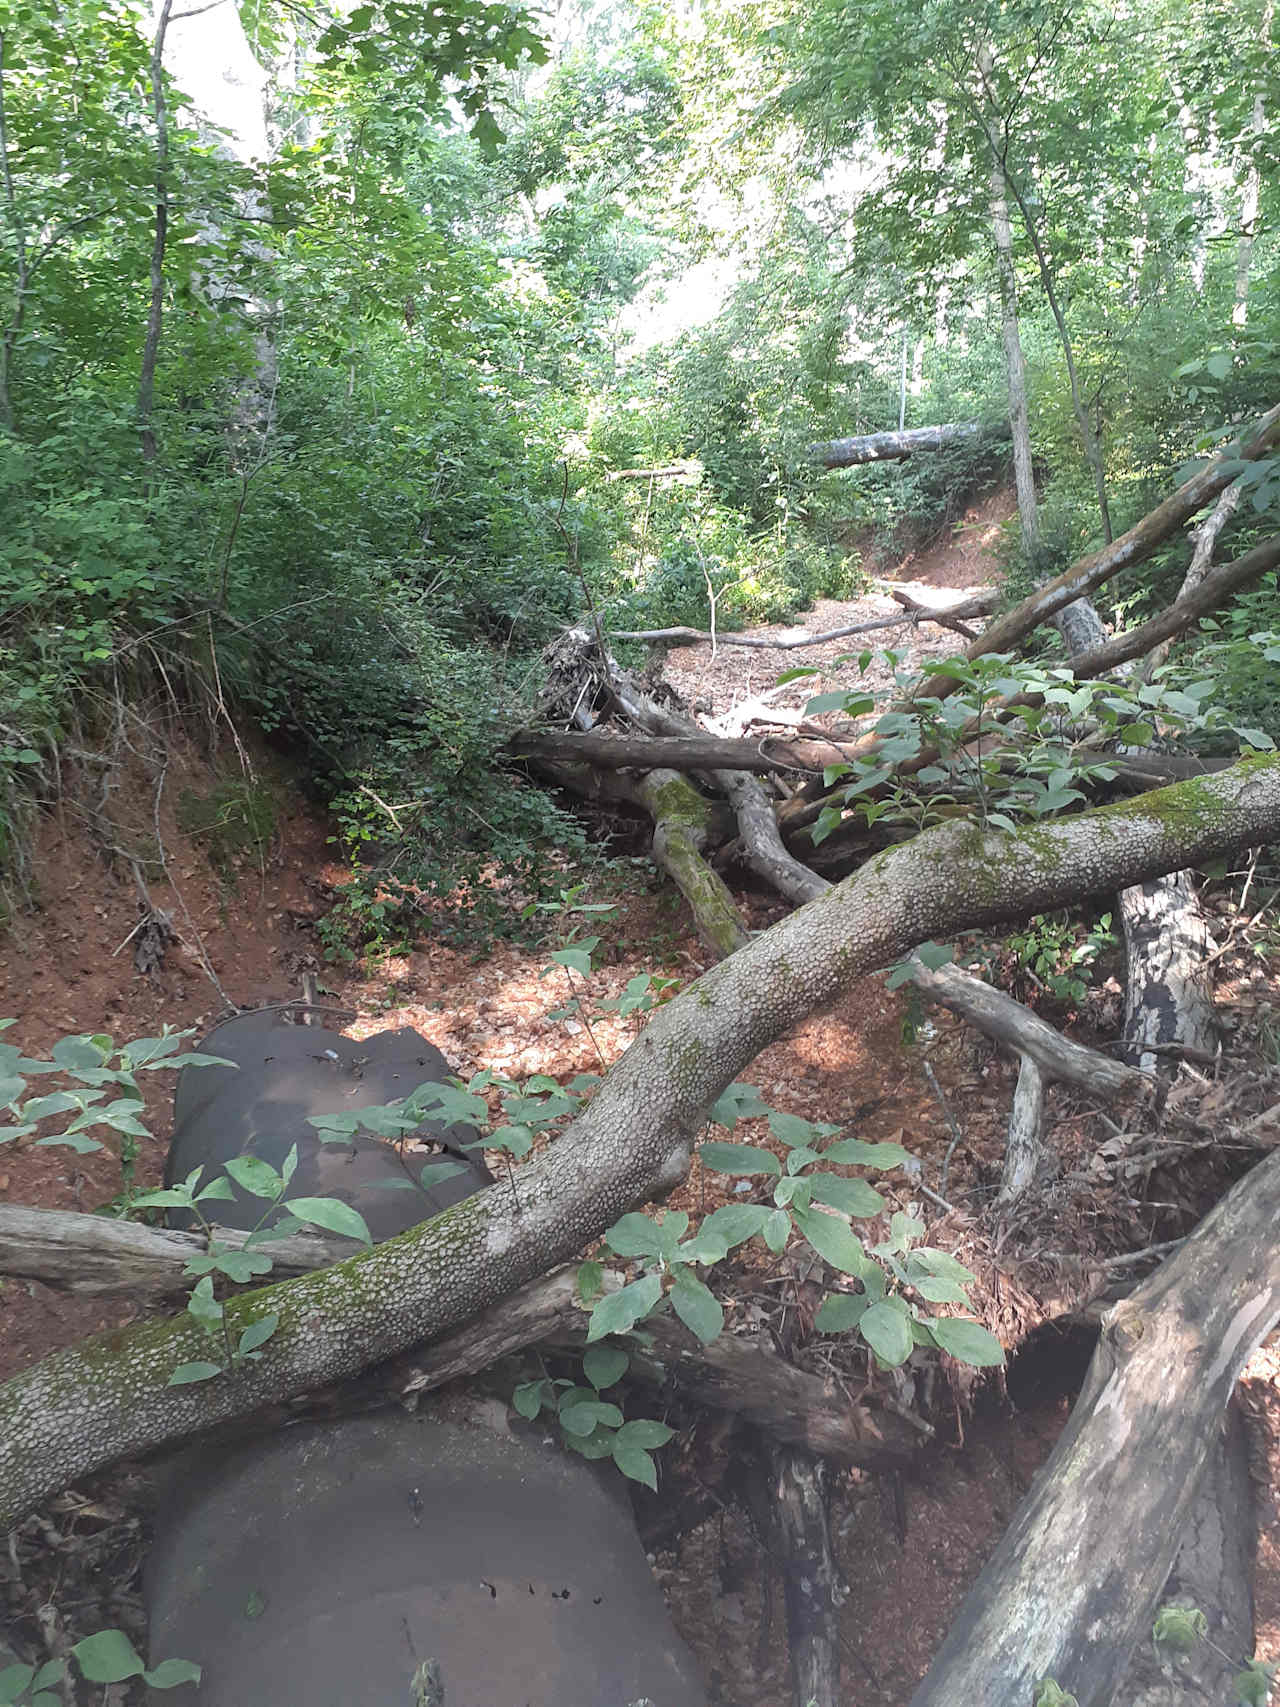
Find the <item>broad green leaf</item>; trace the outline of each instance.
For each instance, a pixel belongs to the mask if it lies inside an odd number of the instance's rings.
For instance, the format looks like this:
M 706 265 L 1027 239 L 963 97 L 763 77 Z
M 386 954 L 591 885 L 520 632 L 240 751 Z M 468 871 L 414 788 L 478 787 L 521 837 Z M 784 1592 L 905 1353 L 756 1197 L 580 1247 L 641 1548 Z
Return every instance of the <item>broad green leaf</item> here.
M 862 1243 L 842 1219 L 817 1209 L 796 1207 L 793 1212 L 795 1223 L 810 1245 L 830 1264 L 842 1272 L 858 1277 L 868 1262 Z
M 579 1265 L 576 1280 L 576 1288 L 579 1299 L 584 1306 L 592 1304 L 601 1292 L 604 1271 L 602 1263 L 592 1260 L 586 1260 Z
M 441 1161 L 425 1164 L 419 1174 L 419 1182 L 423 1190 L 430 1190 L 433 1186 L 467 1171 L 465 1164 L 455 1161 Z
M 352 1207 L 336 1199 L 328 1198 L 305 1197 L 287 1200 L 285 1207 L 296 1220 L 323 1228 L 340 1236 L 356 1239 L 370 1247 L 373 1242 L 366 1223 L 362 1215 Z
M 908 1273 L 913 1279 L 916 1272 L 923 1270 L 932 1275 L 967 1285 L 974 1282 L 976 1275 L 949 1253 L 929 1247 L 920 1246 L 911 1251 L 908 1264 Z
M 615 1385 L 625 1373 L 630 1363 L 629 1354 L 620 1346 L 601 1342 L 587 1347 L 583 1357 L 583 1368 L 586 1378 L 598 1392 Z
M 908 1318 L 885 1302 L 872 1305 L 862 1313 L 857 1323 L 858 1331 L 883 1363 L 896 1367 L 906 1361 L 913 1348 L 913 1339 Z
M 612 1428 L 620 1426 L 623 1420 L 622 1412 L 613 1404 L 598 1400 L 580 1400 L 570 1405 L 562 1405 L 559 1411 L 559 1420 L 562 1428 L 571 1434 L 584 1437 L 592 1433 L 598 1424 Z
M 698 1147 L 698 1153 L 705 1166 L 713 1171 L 737 1175 L 781 1175 L 783 1166 L 771 1152 L 758 1147 L 707 1141 Z
M 104 1064 L 110 1052 L 101 1048 L 87 1035 L 60 1039 L 51 1050 L 52 1061 L 60 1068 L 73 1073 L 78 1069 L 99 1067 Z
M 911 1161 L 911 1155 L 900 1145 L 889 1142 L 871 1143 L 856 1139 L 843 1139 L 829 1146 L 822 1154 L 823 1162 L 866 1166 L 885 1171 Z
M 108 1629 L 96 1633 L 73 1645 L 71 1650 L 83 1675 L 88 1681 L 98 1683 L 113 1683 L 144 1674 L 145 1666 L 126 1635 L 118 1629 Z
M 709 1120 L 731 1131 L 739 1119 L 762 1117 L 770 1111 L 755 1087 L 740 1082 L 729 1085 L 712 1106 L 708 1116 Z
M 655 1274 L 646 1276 L 601 1299 L 593 1308 L 588 1329 L 588 1343 L 593 1343 L 615 1333 L 626 1333 L 651 1310 L 661 1296 L 662 1288 L 661 1276 Z
M 940 1348 L 959 1361 L 977 1367 L 999 1367 L 1005 1363 L 1005 1353 L 999 1341 L 982 1324 L 968 1318 L 934 1318 L 930 1323 L 931 1332 Z
M 513 1392 L 512 1401 L 513 1407 L 519 1415 L 529 1420 L 535 1419 L 540 1413 L 548 1385 L 543 1378 L 518 1385 Z
M 618 1430 L 616 1439 L 619 1444 L 630 1447 L 640 1447 L 647 1450 L 658 1448 L 668 1443 L 674 1436 L 674 1430 L 666 1424 L 654 1419 L 637 1419 L 624 1423 Z
M 616 1467 L 629 1478 L 642 1484 L 657 1492 L 657 1474 L 653 1461 L 648 1452 L 639 1446 L 619 1445 L 615 1440 L 610 1447 Z
M 172 1658 L 143 1673 L 145 1680 L 150 1687 L 163 1690 L 186 1683 L 199 1684 L 202 1677 L 202 1667 L 194 1662 L 179 1658 Z
M 786 1247 L 791 1231 L 791 1216 L 782 1208 L 771 1210 L 762 1228 L 763 1237 L 768 1248 L 776 1254 L 781 1253 Z
M 920 1276 L 910 1282 L 923 1299 L 931 1303 L 952 1303 L 967 1304 L 969 1300 L 963 1286 L 956 1281 L 930 1276 Z
M 139 1194 L 132 1199 L 131 1208 L 166 1207 L 190 1207 L 194 1200 L 191 1191 L 185 1186 L 153 1190 Z
M 879 1214 L 885 1205 L 885 1199 L 863 1179 L 850 1179 L 824 1172 L 809 1174 L 813 1200 L 835 1208 L 854 1218 L 866 1218 Z
M 678 1270 L 670 1295 L 672 1305 L 678 1317 L 703 1344 L 711 1344 L 723 1329 L 724 1313 L 720 1303 L 701 1280 L 697 1279 L 688 1268 L 682 1267 Z
M 215 1253 L 210 1253 L 210 1260 L 214 1261 L 218 1270 L 236 1284 L 243 1284 L 272 1271 L 272 1258 L 263 1251 L 252 1249 L 220 1249 Z
M 283 1178 L 271 1165 L 261 1158 L 251 1155 L 242 1155 L 230 1158 L 224 1165 L 226 1172 L 237 1185 L 254 1196 L 272 1201 L 282 1195 L 284 1188 Z
M 15 1703 L 32 1682 L 35 1676 L 36 1668 L 31 1665 L 17 1663 L 0 1670 L 0 1707 L 9 1707 L 9 1704 Z
M 223 1315 L 223 1305 L 214 1298 L 212 1289 L 213 1283 L 211 1275 L 207 1275 L 197 1283 L 187 1301 L 187 1311 L 205 1330 L 212 1330 L 221 1322 Z
M 617 1255 L 629 1258 L 660 1254 L 664 1244 L 658 1224 L 650 1216 L 634 1211 L 624 1216 L 606 1231 L 604 1240 Z
M 723 1243 L 727 1249 L 731 1249 L 751 1238 L 761 1231 L 770 1214 L 768 1206 L 749 1203 L 724 1205 L 703 1219 L 697 1236 L 700 1241 L 704 1233 L 711 1240 Z
M 279 1317 L 277 1313 L 272 1313 L 263 1316 L 246 1328 L 241 1335 L 238 1345 L 238 1354 L 243 1356 L 257 1349 L 268 1341 L 274 1333 L 278 1325 Z
M 815 1317 L 815 1325 L 819 1331 L 826 1333 L 841 1333 L 853 1328 L 870 1305 L 870 1301 L 865 1294 L 839 1293 L 829 1293 L 824 1299 Z

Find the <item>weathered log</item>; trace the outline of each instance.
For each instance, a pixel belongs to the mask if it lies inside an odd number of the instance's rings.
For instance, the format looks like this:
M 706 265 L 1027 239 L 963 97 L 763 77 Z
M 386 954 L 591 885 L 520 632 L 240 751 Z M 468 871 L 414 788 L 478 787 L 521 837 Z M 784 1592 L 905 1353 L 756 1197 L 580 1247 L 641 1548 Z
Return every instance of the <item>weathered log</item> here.
M 610 631 L 613 640 L 684 645 L 711 643 L 760 650 L 787 651 L 801 649 L 884 629 L 902 626 L 908 619 L 914 624 L 929 622 L 955 628 L 972 618 L 989 615 L 996 602 L 995 591 L 983 592 L 950 606 L 927 607 L 899 588 L 886 586 L 884 590 L 905 608 L 907 616 L 888 616 L 816 633 L 803 632 L 778 636 L 728 633 L 712 633 L 685 626 L 643 631 Z
M 188 1260 L 208 1248 L 204 1234 L 153 1228 L 100 1216 L 0 1204 L 0 1274 L 36 1281 L 59 1290 L 93 1295 L 130 1294 L 140 1299 L 170 1296 L 187 1288 L 182 1269 Z M 352 1255 L 359 1247 L 350 1240 L 328 1239 L 305 1233 L 273 1242 L 268 1249 L 280 1278 L 321 1269 Z M 228 1249 L 241 1249 L 250 1234 L 236 1229 L 218 1229 L 218 1241 Z
M 702 856 L 710 838 L 711 806 L 686 777 L 671 769 L 654 769 L 637 780 L 634 791 L 654 819 L 652 858 L 671 878 L 688 902 L 699 934 L 706 946 L 720 958 L 732 953 L 749 941 L 749 933 L 725 883 Z
M 1109 1315 L 1079 1401 L 1059 1441 L 998 1547 L 967 1597 L 911 1707 L 942 1707 L 945 1702 L 1028 1702 L 1047 1677 L 1088 1707 L 1110 1704 L 1136 1644 L 1147 1631 L 1190 1514 L 1207 1455 L 1243 1364 L 1280 1316 L 1280 1245 L 1272 1236 L 1280 1206 L 1280 1152 L 1238 1182 L 1169 1260 Z
M 1280 836 L 1280 756 L 1245 760 L 1226 773 L 1018 833 L 985 833 L 973 824 L 949 824 L 888 852 L 724 961 L 658 1011 L 568 1131 L 516 1173 L 425 1224 L 320 1274 L 299 1277 L 229 1301 L 225 1325 L 234 1337 L 270 1313 L 277 1323 L 261 1359 L 193 1388 L 168 1386 L 176 1366 L 208 1357 L 207 1337 L 189 1315 L 153 1320 L 57 1352 L 0 1386 L 0 1527 L 9 1527 L 45 1497 L 89 1471 L 354 1373 L 457 1327 L 535 1277 L 572 1258 L 625 1212 L 672 1189 L 688 1173 L 693 1137 L 711 1103 L 777 1035 L 831 1001 L 862 973 L 890 964 L 921 941 L 1025 917 Z
M 1206 1638 L 1183 1654 L 1141 1639 L 1116 1697 L 1126 1707 L 1196 1707 L 1235 1699 L 1234 1680 L 1243 1662 L 1254 1653 L 1254 1608 L 1252 1587 L 1256 1525 L 1244 1427 L 1237 1407 L 1230 1406 L 1218 1438 L 1213 1442 L 1171 1574 L 1159 1596 L 1159 1604 L 1196 1608 L 1207 1620 Z
M 1032 1058 L 1050 1082 L 1068 1082 L 1102 1099 L 1145 1095 L 1152 1091 L 1155 1083 L 1147 1074 L 1066 1037 L 1014 999 L 954 965 L 946 964 L 932 969 L 913 958 L 911 982 L 929 999 L 937 1002 L 1019 1055 Z
M 904 460 L 919 452 L 940 450 L 950 445 L 973 439 L 981 432 L 980 422 L 968 422 L 933 426 L 839 439 L 812 444 L 808 448 L 809 459 L 829 469 L 849 467 L 880 461 Z
M 1045 1077 L 1036 1061 L 1028 1054 L 1021 1057 L 1007 1134 L 1006 1149 L 997 1201 L 1001 1206 L 1009 1205 L 1026 1192 L 1033 1183 L 1045 1156 Z
M 841 1700 L 836 1617 L 840 1593 L 839 1578 L 832 1551 L 829 1530 L 827 1476 L 823 1462 L 808 1453 L 773 1447 L 769 1452 L 773 1553 L 782 1569 L 795 1707 L 837 1707 Z
M 1130 1058 L 1145 1072 L 1153 1072 L 1162 1064 L 1160 1052 L 1174 1045 L 1212 1056 L 1216 1042 L 1214 1007 L 1205 965 L 1210 949 L 1209 933 L 1190 874 L 1185 871 L 1124 889 L 1118 899 L 1126 950 L 1126 993 L 1123 1035 Z
M 702 465 L 696 462 L 681 461 L 672 464 L 655 467 L 614 470 L 608 472 L 604 478 L 610 483 L 622 480 L 649 480 L 679 478 L 698 478 L 702 472 Z
M 834 742 L 766 735 L 756 739 L 727 739 L 702 733 L 683 735 L 656 735 L 594 731 L 589 733 L 522 731 L 507 744 L 513 756 L 569 763 L 586 763 L 609 769 L 731 770 L 763 774 L 775 771 L 821 772 L 828 765 L 847 762 L 851 749 Z

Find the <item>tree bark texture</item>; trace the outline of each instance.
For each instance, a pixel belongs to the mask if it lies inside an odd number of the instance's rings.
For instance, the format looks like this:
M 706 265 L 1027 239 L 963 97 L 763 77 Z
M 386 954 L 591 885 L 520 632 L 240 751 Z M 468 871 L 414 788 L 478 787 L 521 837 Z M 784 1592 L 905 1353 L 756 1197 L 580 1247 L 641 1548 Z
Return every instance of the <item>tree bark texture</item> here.
M 1237 1408 L 1230 1406 L 1217 1439 L 1213 1442 L 1170 1576 L 1159 1597 L 1159 1603 L 1198 1608 L 1207 1618 L 1207 1638 L 1183 1655 L 1141 1639 L 1116 1697 L 1126 1707 L 1196 1707 L 1235 1700 L 1234 1681 L 1242 1661 L 1253 1655 L 1255 1643 L 1253 1582 L 1256 1524 L 1244 1426 Z
M 1272 1236 L 1280 1208 L 1280 1157 L 1277 1153 L 1240 1181 L 1163 1266 L 1108 1317 L 1081 1396 L 1063 1434 L 992 1558 L 971 1590 L 911 1707 L 951 1707 L 958 1702 L 1030 1702 L 1039 1683 L 1049 1677 L 1086 1707 L 1110 1704 L 1135 1646 L 1147 1632 L 1195 1500 L 1207 1454 L 1218 1436 L 1227 1402 L 1245 1361 L 1280 1316 L 1280 1246 Z
M 635 793 L 654 819 L 652 850 L 654 861 L 669 875 L 689 904 L 699 935 L 707 947 L 720 958 L 729 955 L 749 941 L 749 934 L 727 885 L 702 857 L 710 838 L 711 804 L 686 777 L 673 770 L 658 769 L 647 772 L 635 784 Z
M 991 162 L 990 208 L 1000 289 L 1002 330 L 1017 502 L 1024 549 L 1029 560 L 1033 561 L 1039 544 L 1037 505 L 1030 441 L 1024 358 L 1020 337 L 1017 301 L 1017 283 L 1013 255 L 1011 226 L 1003 176 L 996 161 Z
M 1162 1062 L 1162 1052 L 1180 1046 L 1211 1055 L 1215 1046 L 1214 1005 L 1205 965 L 1210 949 L 1209 933 L 1189 871 L 1185 871 L 1124 889 L 1119 898 L 1127 965 L 1124 1037 L 1129 1056 L 1143 1072 L 1154 1072 Z
M 976 437 L 981 431 L 980 423 L 970 422 L 933 426 L 840 439 L 812 444 L 807 448 L 810 459 L 829 469 L 850 467 L 880 461 L 905 459 L 921 451 L 936 451 Z
M 693 1142 L 709 1104 L 783 1031 L 829 1003 L 860 974 L 885 966 L 924 940 L 1060 907 L 1280 835 L 1280 757 L 1255 757 L 1217 775 L 1015 834 L 984 833 L 972 824 L 942 826 L 872 860 L 851 878 L 743 947 L 658 1011 L 569 1130 L 514 1177 L 454 1206 L 433 1220 L 341 1264 L 233 1299 L 226 1308 L 233 1337 L 270 1312 L 279 1320 L 262 1358 L 193 1388 L 167 1385 L 174 1367 L 209 1357 L 207 1337 L 189 1316 L 149 1321 L 58 1352 L 0 1386 L 0 1527 L 8 1527 L 48 1495 L 95 1468 L 348 1375 L 456 1328 L 533 1278 L 574 1257 L 627 1210 L 670 1191 L 688 1172 Z
M 810 1454 L 776 1447 L 769 1452 L 773 1551 L 782 1569 L 795 1707 L 838 1707 L 841 1699 L 836 1623 L 839 1583 L 829 1535 L 827 1477 L 824 1463 Z

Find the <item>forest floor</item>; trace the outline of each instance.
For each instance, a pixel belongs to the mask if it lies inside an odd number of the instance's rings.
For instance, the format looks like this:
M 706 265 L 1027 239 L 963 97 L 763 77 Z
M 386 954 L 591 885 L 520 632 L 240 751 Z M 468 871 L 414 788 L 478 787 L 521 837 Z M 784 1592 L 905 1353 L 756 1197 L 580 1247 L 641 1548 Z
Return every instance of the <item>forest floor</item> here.
M 127 939 L 140 918 L 136 883 L 91 840 L 72 798 L 39 824 L 32 909 L 16 914 L 0 945 L 0 1014 L 18 1018 L 8 1037 L 36 1056 L 66 1033 L 107 1031 L 122 1041 L 171 1025 L 205 1028 L 230 1000 L 243 1007 L 296 997 L 303 972 L 317 973 L 323 999 L 358 1011 L 353 1034 L 412 1024 L 465 1075 L 486 1067 L 517 1078 L 541 1072 L 562 1079 L 615 1059 L 635 1035 L 635 1022 L 592 1008 L 644 971 L 689 983 L 707 964 L 687 917 L 643 861 L 617 862 L 592 881 L 588 900 L 614 902 L 615 915 L 588 927 L 602 936 L 602 963 L 585 992 L 588 1023 L 553 1016 L 566 997 L 563 968 L 547 966 L 553 940 L 529 946 L 500 941 L 478 958 L 424 935 L 374 962 L 329 966 L 315 929 L 348 877 L 328 841 L 329 827 L 281 782 L 272 785 L 275 823 L 265 844 L 211 862 L 207 838 L 192 828 L 191 801 L 215 796 L 229 773 L 188 742 L 174 746 L 161 793 L 142 775 L 115 807 L 121 822 L 148 822 L 163 845 L 165 870 L 150 882 L 153 903 L 173 913 L 178 940 L 153 974 L 135 972 Z M 947 1390 L 938 1441 L 906 1477 L 885 1479 L 854 1473 L 839 1479 L 833 1515 L 835 1542 L 850 1592 L 841 1619 L 848 1691 L 864 1707 L 902 1707 L 1064 1421 L 1083 1369 L 1078 1347 L 1065 1339 L 1004 1386 Z M 1013 1342 L 1047 1314 L 1045 1266 L 995 1263 L 983 1214 L 997 1187 L 1014 1071 L 982 1041 L 949 1018 L 932 1016 L 907 1043 L 908 1000 L 877 976 L 860 979 L 831 1011 L 808 1021 L 761 1054 L 750 1077 L 772 1106 L 904 1143 L 956 1208 L 948 1214 L 888 1176 L 892 1208 L 913 1208 L 929 1223 L 930 1241 L 958 1251 L 984 1278 L 984 1315 Z M 742 1707 L 788 1707 L 782 1590 L 746 1519 L 725 1509 L 656 1561 L 674 1616 L 711 1680 L 712 1700 Z M 1259 1655 L 1280 1654 L 1280 1363 L 1264 1348 L 1243 1385 L 1253 1431 L 1260 1500 Z M 0 1378 L 87 1333 L 132 1319 L 128 1301 L 86 1299 L 8 1280 L 0 1286 Z M 0 1150 L 0 1202 L 89 1210 L 111 1200 L 122 1184 L 114 1156 L 18 1146 Z M 699 646 L 671 653 L 667 674 L 681 693 L 722 713 L 803 659 L 829 672 L 848 642 L 809 655 Z M 1012 500 L 1003 492 L 974 507 L 951 538 L 896 571 L 922 598 L 988 583 L 995 575 L 995 545 Z M 136 1169 L 143 1184 L 159 1181 L 169 1132 L 171 1085 L 162 1073 Z M 1280 981 L 1224 958 L 1223 1001 L 1280 1006 Z M 876 590 L 851 601 L 823 601 L 804 621 L 811 631 L 869 619 L 897 607 Z M 1092 998 L 1075 1017 L 1085 1035 L 1114 1028 L 1119 992 L 1104 956 Z M 1082 1210 L 1045 1226 L 1045 1238 L 1058 1250 L 1097 1256 L 1099 1235 Z M 1061 1103 L 1056 1133 L 1066 1166 L 1097 1143 L 1087 1111 Z M 696 1169 L 672 1202 L 696 1213 L 724 1201 L 733 1184 Z M 946 629 L 903 629 L 913 654 L 955 649 Z M 764 928 L 784 909 L 754 890 L 741 896 L 752 925 Z M 808 679 L 774 702 L 795 706 L 833 682 Z M 1212 1199 L 1184 1204 L 1187 1225 Z

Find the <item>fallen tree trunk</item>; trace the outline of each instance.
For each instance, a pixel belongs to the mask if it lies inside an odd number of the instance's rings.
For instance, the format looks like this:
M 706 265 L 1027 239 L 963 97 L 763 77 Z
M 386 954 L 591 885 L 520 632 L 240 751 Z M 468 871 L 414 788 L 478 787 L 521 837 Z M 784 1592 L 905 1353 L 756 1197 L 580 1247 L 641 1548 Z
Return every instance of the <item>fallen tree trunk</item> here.
M 702 857 L 710 837 L 712 806 L 685 776 L 671 769 L 655 769 L 642 776 L 635 784 L 635 794 L 654 819 L 652 850 L 654 861 L 667 873 L 688 902 L 699 934 L 706 946 L 719 958 L 731 954 L 750 939 L 733 897 L 722 879 Z
M 852 749 L 835 742 L 767 735 L 757 739 L 727 739 L 702 733 L 682 735 L 655 735 L 593 731 L 589 733 L 522 731 L 507 744 L 514 757 L 596 765 L 609 769 L 734 770 L 761 774 L 774 771 L 821 772 L 826 766 L 847 762 Z
M 655 1014 L 569 1130 L 514 1175 L 423 1225 L 336 1266 L 228 1301 L 226 1326 L 233 1339 L 270 1314 L 277 1322 L 258 1362 L 238 1364 L 207 1384 L 171 1388 L 168 1377 L 179 1364 L 208 1359 L 211 1342 L 190 1316 L 153 1320 L 57 1352 L 0 1386 L 0 1527 L 9 1527 L 48 1495 L 95 1468 L 367 1368 L 416 1344 L 447 1333 L 580 1250 L 636 1205 L 668 1193 L 688 1172 L 693 1141 L 710 1103 L 775 1037 L 833 999 L 860 974 L 888 964 L 920 942 L 1066 905 L 1280 836 L 1279 756 L 1247 759 L 1230 771 L 1021 833 L 984 833 L 973 824 L 942 826 L 872 860 L 860 872 L 724 960 Z
M 1045 1678 L 1075 1695 L 1082 1707 L 1107 1707 L 1137 1643 L 1148 1629 L 1192 1508 L 1206 1459 L 1243 1364 L 1280 1316 L 1280 1245 L 1272 1235 L 1280 1209 L 1280 1154 L 1275 1154 L 1237 1184 L 1168 1261 L 1109 1315 L 1080 1398 L 1058 1443 L 995 1553 L 969 1594 L 910 1707 L 949 1707 L 958 1702 L 1029 1703 Z
M 1031 632 L 1076 600 L 1092 593 L 1124 569 L 1146 560 L 1167 539 L 1238 477 L 1240 460 L 1256 460 L 1267 453 L 1280 437 L 1280 404 L 1261 418 L 1242 441 L 1226 448 L 1132 528 L 1104 548 L 1077 561 L 1055 579 L 1044 584 L 1013 609 L 994 621 L 967 653 L 970 658 L 1012 649 Z M 942 691 L 938 686 L 928 686 L 928 693 Z
M 1164 1064 L 1160 1054 L 1175 1046 L 1212 1057 L 1216 1043 L 1214 1005 L 1205 966 L 1210 950 L 1209 933 L 1189 871 L 1124 888 L 1118 900 L 1126 951 L 1126 985 L 1123 1036 L 1131 1060 L 1148 1074 Z
M 827 1475 L 824 1462 L 807 1453 L 777 1447 L 769 1452 L 773 1552 L 782 1569 L 795 1707 L 840 1707 L 840 1678 L 836 1617 L 839 1601 L 839 1581 L 829 1534 Z
M 1230 1406 L 1220 1436 L 1213 1442 L 1171 1574 L 1159 1597 L 1159 1604 L 1196 1609 L 1206 1617 L 1206 1638 L 1184 1653 L 1141 1639 L 1117 1696 L 1125 1707 L 1197 1707 L 1236 1699 L 1233 1685 L 1244 1661 L 1253 1655 L 1255 1641 L 1253 1583 L 1256 1525 L 1244 1427 L 1237 1407 Z
M 989 615 L 996 602 L 996 593 L 987 591 L 950 606 L 935 608 L 925 606 L 900 589 L 886 588 L 890 596 L 903 605 L 905 614 L 873 619 L 827 631 L 776 636 L 732 633 L 712 633 L 684 626 L 642 631 L 610 631 L 612 640 L 683 645 L 712 643 L 749 649 L 787 651 L 801 649 L 884 629 L 903 626 L 907 622 L 930 622 L 953 628 L 969 619 Z
M 919 452 L 940 450 L 950 445 L 973 439 L 981 432 L 981 423 L 969 422 L 933 426 L 845 438 L 812 444 L 808 448 L 809 459 L 829 469 L 842 468 L 889 460 L 904 460 Z

